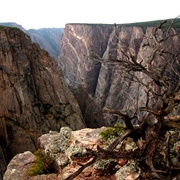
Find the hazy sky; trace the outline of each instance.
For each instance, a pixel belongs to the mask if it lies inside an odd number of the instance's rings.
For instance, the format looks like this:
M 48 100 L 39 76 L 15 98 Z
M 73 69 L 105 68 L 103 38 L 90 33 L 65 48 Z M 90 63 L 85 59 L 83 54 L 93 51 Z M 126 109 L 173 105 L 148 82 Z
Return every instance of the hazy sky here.
M 164 19 L 174 18 L 180 15 L 180 0 L 0 0 L 0 8 L 1 6 L 0 15 L 0 22 L 15 22 L 21 25 L 27 29 L 33 28 L 35 29 L 47 27 L 64 27 L 66 23 L 118 23 L 125 23 L 145 21 Z

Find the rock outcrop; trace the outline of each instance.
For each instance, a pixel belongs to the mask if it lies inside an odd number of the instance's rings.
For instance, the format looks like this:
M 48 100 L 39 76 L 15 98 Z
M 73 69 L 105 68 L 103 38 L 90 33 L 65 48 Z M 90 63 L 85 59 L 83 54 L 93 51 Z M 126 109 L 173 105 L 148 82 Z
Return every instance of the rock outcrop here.
M 61 69 L 58 66 L 52 57 L 50 57 L 46 51 L 41 49 L 37 43 L 32 43 L 28 35 L 16 28 L 0 27 L 0 103 L 0 157 L 0 161 L 5 164 L 0 166 L 2 168 L 6 165 L 7 161 L 15 155 L 26 150 L 34 151 L 38 145 L 36 140 L 39 136 L 52 130 L 57 130 L 64 126 L 68 126 L 75 130 L 76 129 L 80 129 L 86 127 L 78 104 L 66 83 L 62 75 Z M 4 169 L 0 170 L 4 172 Z
M 12 27 L 16 27 L 20 29 L 30 36 L 32 41 L 37 43 L 39 44 L 41 48 L 45 49 L 49 54 L 51 56 L 55 58 L 56 61 L 60 53 L 60 42 L 63 30 L 63 28 L 48 28 L 34 29 L 30 29 L 28 30 L 24 28 L 20 25 L 16 23 L 8 22 L 10 23 L 0 23 L 0 25 L 2 25 Z
M 51 132 L 47 134 L 42 135 L 39 139 L 39 148 L 42 150 L 44 154 L 47 154 L 56 160 L 59 170 L 56 177 L 53 173 L 54 179 L 59 179 L 64 180 L 70 178 L 73 173 L 77 171 L 81 168 L 80 164 L 82 164 L 92 159 L 88 157 L 86 148 L 94 150 L 97 150 L 97 146 L 103 147 L 107 147 L 107 142 L 103 141 L 100 137 L 99 133 L 104 129 L 104 127 L 96 129 L 92 129 L 86 128 L 81 130 L 73 131 L 69 127 L 64 127 L 58 132 Z M 19 175 L 22 180 L 29 179 L 40 179 L 41 175 L 31 177 L 27 175 L 29 170 L 33 166 L 34 162 L 34 155 L 29 152 L 24 152 L 24 153 L 16 155 L 9 164 L 6 172 L 3 179 L 6 180 L 11 180 Z M 105 173 L 106 169 L 112 160 L 100 160 L 96 162 L 91 166 L 87 167 L 80 175 L 75 178 L 77 180 L 100 179 L 98 180 L 106 179 L 110 179 L 114 180 L 119 178 L 115 174 L 108 172 Z M 44 180 L 45 179 L 51 175 L 47 175 L 49 176 L 44 176 Z M 124 160 L 125 164 L 128 162 Z M 20 170 L 22 170 L 20 175 Z M 16 175 L 13 174 L 16 172 Z
M 92 59 L 92 53 L 101 58 L 106 59 L 121 59 L 125 57 L 124 53 L 131 53 L 140 63 L 143 58 L 144 63 L 148 59 L 154 49 L 153 44 L 149 45 L 148 42 L 148 38 L 151 38 L 155 28 L 153 27 L 138 27 L 132 26 L 128 27 L 122 26 L 106 25 L 74 24 L 67 24 L 64 31 L 61 42 L 61 52 L 58 61 L 63 70 L 66 80 L 70 86 L 78 89 L 80 85 L 93 99 L 95 102 L 99 109 L 106 108 L 124 110 L 128 109 L 130 114 L 134 113 L 134 109 L 145 105 L 146 98 L 147 98 L 142 86 L 138 83 L 132 81 L 125 76 L 123 69 L 113 64 L 101 63 Z M 167 39 L 164 49 L 172 53 L 177 54 L 180 52 L 180 41 L 179 36 Z M 107 120 L 102 120 L 99 118 L 94 117 L 94 122 L 98 122 L 102 125 L 112 125 L 117 120 L 106 115 L 103 117 Z M 87 113 L 88 110 L 84 107 L 81 107 L 82 111 Z M 138 112 L 139 119 L 142 116 L 141 112 Z M 76 94 L 78 102 L 80 97 L 81 96 Z M 179 32 L 179 29 L 174 29 L 174 32 Z M 140 72 L 139 77 L 143 75 Z M 158 64 L 158 60 L 154 63 Z
M 101 136 L 100 137 L 100 132 L 106 130 L 106 127 L 97 128 L 97 129 L 86 128 L 79 130 L 73 131 L 68 127 L 62 127 L 60 132 L 52 131 L 39 137 L 39 147 L 43 154 L 49 156 L 54 159 L 56 163 L 57 173 L 43 174 L 39 175 L 31 176 L 29 174 L 30 169 L 35 165 L 36 161 L 36 157 L 30 152 L 26 152 L 16 155 L 11 161 L 8 166 L 3 179 L 6 180 L 14 180 L 19 178 L 23 180 L 29 179 L 31 180 L 42 179 L 46 180 L 50 179 L 59 180 L 90 180 L 94 179 L 101 180 L 125 180 L 148 179 L 156 179 L 149 176 L 138 166 L 138 161 L 132 160 L 125 158 L 109 158 L 97 156 L 95 161 L 93 161 L 93 152 L 98 152 L 100 147 L 102 152 L 104 148 L 104 151 L 113 141 L 116 137 L 112 137 L 107 141 L 103 140 Z M 179 167 L 178 160 L 180 151 L 179 148 L 179 139 L 178 141 L 179 132 L 170 130 L 167 134 L 171 133 L 174 137 L 169 141 L 172 143 L 170 147 L 171 155 L 170 160 L 173 166 Z M 123 150 L 131 153 L 137 149 L 136 144 L 129 138 L 123 142 L 120 146 L 115 149 L 116 153 L 121 153 L 119 149 L 125 148 Z M 166 147 L 165 143 L 162 140 L 160 146 L 165 151 Z M 175 177 L 171 176 L 170 179 L 178 179 L 179 176 Z M 157 161 L 157 165 L 159 165 L 159 158 L 161 157 L 156 157 Z M 85 167 L 82 169 L 83 165 Z M 163 154 L 163 150 L 161 153 Z

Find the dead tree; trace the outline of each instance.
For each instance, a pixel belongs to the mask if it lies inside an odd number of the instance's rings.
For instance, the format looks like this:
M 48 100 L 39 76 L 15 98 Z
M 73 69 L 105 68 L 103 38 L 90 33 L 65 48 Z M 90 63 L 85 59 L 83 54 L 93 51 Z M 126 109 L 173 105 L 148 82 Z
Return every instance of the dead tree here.
M 169 155 L 167 150 L 165 154 L 166 162 L 166 168 L 160 170 L 154 167 L 153 159 L 157 150 L 157 145 L 160 137 L 163 136 L 164 128 L 171 128 L 169 124 L 173 121 L 179 130 L 180 115 L 172 113 L 179 104 L 180 102 L 180 52 L 173 52 L 169 51 L 168 46 L 172 39 L 179 37 L 179 36 L 173 28 L 175 21 L 174 19 L 169 25 L 165 27 L 167 21 L 162 22 L 158 27 L 154 27 L 150 37 L 146 37 L 147 43 L 143 45 L 146 51 L 151 51 L 151 55 L 145 59 L 138 59 L 136 55 L 134 55 L 132 50 L 127 48 L 126 52 L 121 48 L 122 58 L 120 59 L 104 59 L 95 54 L 91 50 L 90 58 L 102 63 L 108 63 L 118 65 L 128 78 L 144 87 L 147 97 L 147 101 L 145 106 L 138 109 L 141 111 L 147 112 L 137 126 L 134 126 L 131 121 L 132 119 L 137 118 L 136 114 L 129 116 L 127 112 L 121 112 L 120 110 L 108 109 L 104 109 L 103 112 L 117 115 L 123 119 L 126 125 L 127 131 L 119 137 L 105 150 L 98 148 L 98 152 L 90 152 L 94 158 L 92 164 L 97 159 L 105 159 L 115 157 L 122 157 L 137 160 L 138 165 L 147 172 L 154 174 L 156 174 L 156 178 L 163 176 L 168 177 L 171 172 L 171 166 L 169 162 Z M 135 151 L 130 153 L 126 152 L 119 152 L 115 151 L 116 146 L 128 137 L 131 137 L 137 145 L 138 149 Z M 118 26 L 115 26 L 114 31 L 117 41 L 121 41 L 118 36 L 117 30 Z M 144 142 L 140 147 L 138 143 L 141 138 Z M 167 148 L 168 148 L 169 136 L 166 139 Z M 86 168 L 86 165 L 81 166 Z M 144 76 L 137 76 L 141 74 Z
M 112 151 L 118 145 L 120 141 L 127 137 L 132 137 L 137 144 L 139 138 L 143 138 L 145 142 L 141 150 L 143 153 L 143 157 L 144 159 L 142 164 L 147 166 L 149 171 L 154 173 L 163 171 L 155 169 L 153 163 L 153 158 L 155 154 L 158 142 L 159 136 L 163 128 L 168 125 L 167 121 L 173 121 L 171 114 L 175 107 L 179 104 L 180 88 L 180 52 L 173 53 L 169 51 L 168 47 L 168 43 L 170 43 L 173 38 L 177 38 L 180 34 L 176 34 L 172 27 L 174 22 L 173 20 L 168 28 L 163 28 L 163 25 L 168 21 L 163 21 L 159 27 L 153 29 L 153 33 L 150 37 L 146 37 L 147 39 L 148 51 L 151 47 L 151 55 L 146 59 L 139 59 L 131 53 L 131 50 L 125 52 L 121 49 L 124 59 L 114 59 L 116 60 L 109 59 L 107 60 L 101 59 L 102 62 L 115 63 L 119 65 L 123 70 L 123 72 L 126 72 L 128 77 L 132 75 L 131 80 L 140 84 L 146 88 L 147 98 L 147 102 L 145 107 L 141 107 L 140 110 L 148 112 L 143 118 L 138 127 L 135 128 L 131 122 L 134 117 L 129 117 L 127 113 L 123 113 L 118 110 L 109 110 L 107 109 L 103 112 L 116 114 L 122 118 L 125 122 L 126 126 L 129 131 L 126 136 L 122 135 L 123 137 L 119 137 L 116 141 L 112 143 L 108 149 Z M 144 75 L 140 77 L 144 77 L 150 79 L 145 82 L 144 78 L 140 78 L 133 73 L 137 72 Z M 175 115 L 174 119 L 178 119 L 179 115 Z M 171 168 L 167 167 L 167 171 Z

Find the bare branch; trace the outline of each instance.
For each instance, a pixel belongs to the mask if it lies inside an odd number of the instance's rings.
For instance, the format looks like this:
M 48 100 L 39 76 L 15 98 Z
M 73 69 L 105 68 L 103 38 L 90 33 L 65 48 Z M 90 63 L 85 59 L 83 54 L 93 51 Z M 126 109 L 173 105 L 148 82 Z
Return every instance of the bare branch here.
M 113 33 L 114 43 L 120 43 L 122 48 L 112 50 L 119 53 L 117 60 L 113 55 L 106 54 L 110 56 L 108 59 L 102 58 L 92 53 L 91 58 L 98 62 L 118 65 L 116 67 L 120 69 L 123 77 L 130 82 L 138 83 L 142 89 L 146 94 L 145 102 L 143 101 L 143 106 L 145 103 L 145 107 L 136 107 L 135 112 L 138 112 L 140 116 L 143 115 L 138 127 L 133 126 L 131 120 L 135 118 L 137 121 L 137 115 L 129 116 L 126 110 L 126 112 L 118 110 L 104 109 L 102 113 L 108 113 L 119 117 L 124 121 L 128 130 L 122 134 L 113 142 L 109 146 L 106 151 L 98 147 L 98 151 L 93 155 L 100 158 L 115 157 L 120 157 L 123 155 L 131 158 L 127 152 L 121 152 L 116 153 L 115 149 L 117 145 L 128 137 L 132 137 L 134 142 L 137 144 L 139 139 L 142 139 L 144 143 L 137 151 L 143 158 L 143 163 L 148 166 L 148 170 L 155 173 L 168 173 L 170 172 L 155 169 L 153 163 L 153 158 L 156 153 L 157 147 L 157 143 L 159 142 L 159 138 L 164 132 L 164 127 L 171 127 L 180 128 L 180 116 L 178 115 L 170 116 L 174 109 L 180 102 L 180 52 L 174 52 L 177 48 L 172 49 L 172 45 L 167 44 L 173 39 L 178 40 L 179 35 L 173 27 L 176 19 L 172 20 L 173 21 L 166 20 L 161 23 L 156 28 L 152 28 L 147 34 L 150 32 L 150 36 L 145 39 L 148 42 L 144 45 L 142 45 L 142 49 L 143 53 L 149 53 L 142 56 L 138 56 L 128 43 L 123 42 L 120 38 L 120 34 L 118 34 L 118 29 L 116 25 Z M 166 139 L 166 153 L 164 150 L 165 162 L 170 170 L 170 160 L 168 156 L 169 152 L 169 135 Z M 141 111 L 146 111 L 146 113 L 139 112 Z M 143 97 L 144 94 L 138 94 Z M 143 48 L 144 46 L 148 46 L 147 48 Z M 158 174 L 156 174 L 158 178 Z
M 78 164 L 81 166 L 77 171 L 66 178 L 63 180 L 72 180 L 76 177 L 86 168 L 92 164 L 96 161 L 96 157 L 93 157 L 90 161 L 83 165 L 82 164 Z
M 162 112 L 160 111 L 158 111 L 154 109 L 145 107 L 141 107 L 140 110 L 142 111 L 146 111 L 151 113 L 155 115 L 161 115 Z
M 130 130 L 134 129 L 134 128 L 131 122 L 132 119 L 136 118 L 136 116 L 130 117 L 127 115 L 127 112 L 126 114 L 121 112 L 122 111 L 116 110 L 114 110 L 108 109 L 107 108 L 103 110 L 103 113 L 113 114 L 123 119 L 126 125 L 127 129 L 131 129 Z
M 175 122 L 180 121 L 180 115 L 175 115 L 177 116 L 165 116 L 164 118 L 166 122 L 170 121 L 174 121 Z
M 168 100 L 169 100 L 168 105 L 166 109 L 164 109 L 162 113 L 164 114 L 162 115 L 167 115 L 172 112 L 173 109 L 175 105 L 175 101 L 174 96 L 171 95 Z
M 163 25 L 167 23 L 167 20 L 166 20 L 162 22 L 161 22 L 159 26 L 158 25 L 156 29 L 161 29 Z
M 113 151 L 117 145 L 121 142 L 126 138 L 130 136 L 131 132 L 131 130 L 128 130 L 128 131 L 116 139 L 107 149 L 109 151 Z

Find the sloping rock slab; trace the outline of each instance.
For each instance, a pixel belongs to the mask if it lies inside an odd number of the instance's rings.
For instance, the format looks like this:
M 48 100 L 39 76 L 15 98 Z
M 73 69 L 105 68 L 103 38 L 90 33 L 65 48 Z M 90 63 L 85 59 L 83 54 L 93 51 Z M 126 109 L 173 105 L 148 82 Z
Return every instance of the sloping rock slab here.
M 12 159 L 7 167 L 7 170 L 4 175 L 3 180 L 22 180 L 27 179 L 28 171 L 32 166 L 35 163 L 36 159 L 35 155 L 29 151 L 26 151 L 26 152 L 18 154 Z

